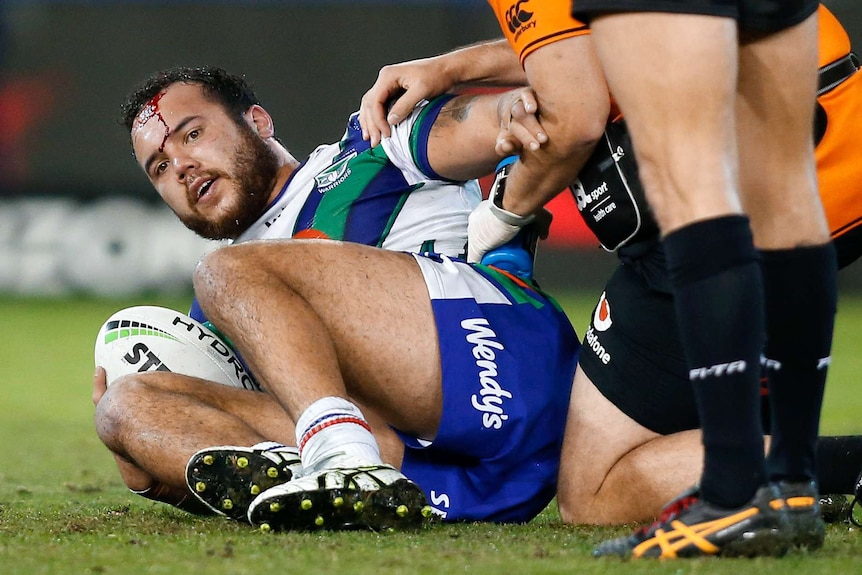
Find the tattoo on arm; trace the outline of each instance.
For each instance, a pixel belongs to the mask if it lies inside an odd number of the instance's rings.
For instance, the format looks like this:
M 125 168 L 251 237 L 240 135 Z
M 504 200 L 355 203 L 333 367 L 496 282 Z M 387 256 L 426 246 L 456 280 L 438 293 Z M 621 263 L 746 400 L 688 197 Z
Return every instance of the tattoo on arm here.
M 468 118 L 473 102 L 479 97 L 476 95 L 459 96 L 449 101 L 440 112 L 437 119 L 437 123 L 441 126 L 447 126 L 456 123 L 463 123 Z

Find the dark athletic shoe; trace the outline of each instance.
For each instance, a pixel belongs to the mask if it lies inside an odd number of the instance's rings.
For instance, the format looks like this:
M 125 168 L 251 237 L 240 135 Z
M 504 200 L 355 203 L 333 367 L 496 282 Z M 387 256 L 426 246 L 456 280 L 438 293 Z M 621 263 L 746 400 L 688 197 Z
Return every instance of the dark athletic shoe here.
M 775 486 L 768 485 L 760 488 L 750 502 L 737 509 L 728 509 L 719 507 L 702 500 L 698 490 L 694 488 L 684 493 L 665 507 L 656 523 L 642 528 L 631 535 L 607 541 L 599 545 L 593 552 L 594 556 L 613 556 L 639 558 L 668 558 L 698 557 L 711 555 L 752 557 L 757 556 L 783 556 L 789 548 L 789 523 L 782 499 Z
M 188 488 L 197 498 L 216 513 L 241 521 L 246 521 L 249 504 L 261 493 L 274 486 L 285 483 L 301 472 L 302 467 L 297 449 L 272 442 L 264 442 L 251 447 L 231 446 L 221 446 L 204 449 L 194 454 L 186 466 L 186 480 Z
M 845 494 L 823 494 L 819 496 L 819 503 L 821 511 L 821 516 L 825 523 L 831 523 L 850 522 L 851 503 Z
M 814 481 L 791 482 L 787 481 L 779 481 L 776 485 L 785 504 L 790 524 L 790 542 L 792 546 L 801 547 L 811 550 L 819 549 L 823 545 L 825 537 L 825 524 L 821 514 L 820 498 L 817 487 Z
M 410 529 L 419 527 L 433 514 L 421 489 L 396 469 L 388 465 L 366 465 L 359 462 L 349 468 L 328 469 L 306 475 L 267 490 L 252 502 L 248 514 L 248 520 L 254 526 L 264 531 L 325 529 L 330 530 L 369 529 L 377 531 Z

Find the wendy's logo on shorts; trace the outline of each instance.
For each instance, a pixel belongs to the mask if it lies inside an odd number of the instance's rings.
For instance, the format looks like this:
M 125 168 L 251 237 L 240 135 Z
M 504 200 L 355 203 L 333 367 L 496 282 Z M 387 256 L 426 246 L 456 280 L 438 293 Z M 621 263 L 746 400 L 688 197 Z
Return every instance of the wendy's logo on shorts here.
M 503 400 L 513 398 L 512 393 L 502 388 L 498 382 L 498 367 L 496 361 L 496 351 L 501 351 L 505 348 L 497 339 L 497 334 L 490 328 L 487 320 L 480 318 L 465 319 L 461 323 L 461 327 L 467 330 L 466 341 L 473 346 L 471 351 L 478 369 L 478 376 L 481 389 L 478 394 L 471 395 L 471 403 L 473 408 L 482 413 L 482 424 L 487 429 L 500 429 L 509 416 L 505 412 L 503 408 Z
M 594 313 L 593 320 L 593 324 L 596 330 L 602 332 L 610 328 L 612 324 L 611 311 L 610 305 L 606 297 L 606 293 L 603 292 Z
M 524 9 L 524 4 L 528 4 L 529 0 L 518 0 L 515 4 L 511 5 L 505 14 L 506 23 L 509 30 L 514 35 L 521 27 L 526 25 L 533 16 L 533 12 L 528 11 Z

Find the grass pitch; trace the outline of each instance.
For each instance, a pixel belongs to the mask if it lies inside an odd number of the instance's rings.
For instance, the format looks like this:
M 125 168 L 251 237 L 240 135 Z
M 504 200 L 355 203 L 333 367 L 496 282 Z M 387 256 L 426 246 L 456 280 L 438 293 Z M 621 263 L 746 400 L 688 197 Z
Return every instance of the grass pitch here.
M 809 574 L 862 572 L 862 532 L 845 524 L 829 526 L 826 547 L 815 555 L 794 552 L 782 559 L 706 559 L 672 562 L 600 560 L 591 558 L 590 549 L 601 540 L 627 532 L 625 528 L 589 528 L 562 525 L 553 504 L 529 525 L 434 525 L 414 533 L 260 533 L 242 525 L 218 518 L 197 518 L 130 494 L 117 476 L 112 459 L 93 432 L 91 393 L 93 339 L 99 326 L 111 313 L 127 305 L 149 303 L 185 310 L 188 297 L 153 297 L 131 301 L 79 299 L 38 300 L 10 299 L 0 301 L 0 512 L 0 572 L 4 574 L 157 574 L 332 573 L 358 575 L 455 573 L 524 575 L 552 573 L 579 574 L 607 573 L 646 574 Z M 823 434 L 862 434 L 862 339 L 862 297 L 842 294 L 822 427 Z M 560 298 L 578 328 L 584 325 L 595 298 L 573 294 Z

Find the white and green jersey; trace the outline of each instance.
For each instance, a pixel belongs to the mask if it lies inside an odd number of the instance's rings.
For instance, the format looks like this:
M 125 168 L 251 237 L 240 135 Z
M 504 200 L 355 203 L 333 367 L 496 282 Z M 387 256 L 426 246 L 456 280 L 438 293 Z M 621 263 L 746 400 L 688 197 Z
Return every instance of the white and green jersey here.
M 428 163 L 427 148 L 429 134 L 442 106 L 453 96 L 443 96 L 420 104 L 406 120 L 392 128 L 392 136 L 373 148 L 362 139 L 357 114 L 351 115 L 342 139 L 336 143 L 319 146 L 292 175 L 276 199 L 258 221 L 237 238 L 237 242 L 259 239 L 315 237 L 349 241 L 394 250 L 418 253 L 432 252 L 457 257 L 464 256 L 467 237 L 467 218 L 482 198 L 477 181 L 461 182 L 448 180 L 436 174 Z

